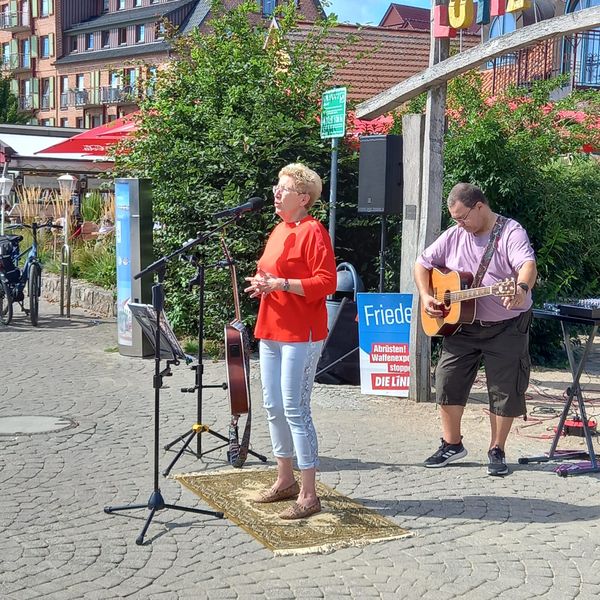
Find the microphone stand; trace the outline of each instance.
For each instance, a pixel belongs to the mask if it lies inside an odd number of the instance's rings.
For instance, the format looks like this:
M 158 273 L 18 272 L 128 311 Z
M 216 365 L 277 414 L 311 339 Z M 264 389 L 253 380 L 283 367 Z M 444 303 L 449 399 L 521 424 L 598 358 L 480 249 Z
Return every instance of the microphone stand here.
M 145 535 L 156 512 L 165 509 L 171 509 L 198 514 L 210 515 L 219 518 L 225 517 L 222 512 L 211 511 L 166 503 L 159 487 L 159 418 L 160 410 L 160 391 L 162 387 L 163 377 L 171 375 L 171 364 L 179 364 L 175 354 L 173 360 L 167 360 L 167 367 L 161 371 L 161 316 L 164 306 L 164 295 L 163 284 L 166 267 L 166 258 L 160 259 L 133 277 L 137 279 L 143 274 L 151 271 L 157 273 L 157 279 L 152 288 L 152 305 L 156 315 L 154 337 L 154 355 L 155 367 L 153 379 L 154 397 L 154 457 L 153 490 L 147 504 L 135 504 L 119 506 L 106 506 L 103 511 L 108 514 L 128 510 L 147 508 L 150 513 L 139 535 L 134 542 L 138 545 L 143 545 Z
M 198 349 L 196 366 L 191 367 L 195 372 L 195 386 L 191 388 L 182 388 L 182 392 L 197 393 L 197 420 L 188 431 L 178 437 L 164 447 L 165 451 L 181 441 L 184 443 L 171 462 L 163 472 L 163 476 L 168 476 L 172 468 L 186 450 L 198 458 L 227 446 L 229 442 L 229 438 L 222 434 L 213 430 L 202 422 L 203 389 L 221 387 L 227 390 L 227 384 L 217 385 L 203 385 L 203 375 L 204 371 L 203 358 L 204 316 L 205 267 L 198 256 L 192 256 L 192 262 L 197 268 L 196 276 L 189 282 L 190 288 L 198 284 Z M 226 443 L 202 452 L 201 433 L 208 433 Z M 247 453 L 254 456 L 263 462 L 268 461 L 265 456 L 249 449 Z M 196 452 L 187 449 L 195 436 L 197 441 L 197 448 Z M 228 262 L 223 262 L 212 266 L 229 266 Z

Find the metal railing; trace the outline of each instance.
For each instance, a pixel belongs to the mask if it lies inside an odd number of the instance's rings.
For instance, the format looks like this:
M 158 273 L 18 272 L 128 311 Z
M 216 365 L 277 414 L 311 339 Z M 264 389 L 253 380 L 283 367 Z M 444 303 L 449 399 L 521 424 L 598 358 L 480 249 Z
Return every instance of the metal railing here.
M 85 89 L 81 90 L 69 90 L 60 94 L 60 107 L 64 109 L 72 106 L 77 107 L 110 104 L 138 103 L 139 99 L 139 92 L 137 86 L 129 86 L 115 87 L 105 86 L 105 87 Z
M 512 85 L 519 87 L 528 87 L 535 81 L 548 79 L 563 74 L 569 75 L 571 88 L 600 88 L 600 30 L 593 30 L 554 40 L 547 40 L 540 43 L 494 59 L 487 64 L 489 70 L 486 74 L 487 87 L 492 95 Z
M 33 94 L 27 94 L 25 95 L 19 95 L 18 99 L 19 110 L 32 110 L 34 107 L 34 99 Z
M 30 27 L 31 23 L 29 11 L 16 11 L 10 12 L 6 11 L 0 13 L 0 30 L 5 30 L 26 29 Z

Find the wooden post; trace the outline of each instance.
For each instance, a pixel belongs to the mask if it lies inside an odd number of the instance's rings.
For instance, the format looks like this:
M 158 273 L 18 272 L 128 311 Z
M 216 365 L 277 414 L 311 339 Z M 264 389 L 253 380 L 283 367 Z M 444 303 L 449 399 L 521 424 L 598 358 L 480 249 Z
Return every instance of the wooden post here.
M 431 88 L 428 92 L 424 128 L 421 198 L 419 214 L 417 243 L 415 249 L 417 256 L 440 234 L 443 185 L 443 148 L 445 128 L 445 114 L 447 85 L 444 81 L 441 85 Z M 419 298 L 415 295 L 413 305 L 410 347 L 410 354 L 413 358 L 410 363 L 410 383 L 409 396 L 418 402 L 428 402 L 432 401 L 430 374 L 431 345 L 422 330 L 419 320 Z M 449 57 L 449 38 L 437 39 L 433 36 L 434 27 L 431 23 L 431 33 L 430 68 Z M 436 4 L 443 4 L 445 0 L 436 0 Z
M 431 401 L 430 367 L 431 353 L 430 339 L 424 335 L 420 325 L 418 311 L 419 301 L 413 275 L 413 269 L 416 259 L 424 248 L 421 238 L 421 226 L 423 222 L 422 207 L 423 165 L 423 152 L 425 125 L 425 115 L 408 114 L 404 116 L 402 123 L 403 140 L 404 188 L 400 282 L 400 293 L 413 293 L 413 302 L 412 323 L 410 335 L 410 378 L 409 397 L 418 402 Z

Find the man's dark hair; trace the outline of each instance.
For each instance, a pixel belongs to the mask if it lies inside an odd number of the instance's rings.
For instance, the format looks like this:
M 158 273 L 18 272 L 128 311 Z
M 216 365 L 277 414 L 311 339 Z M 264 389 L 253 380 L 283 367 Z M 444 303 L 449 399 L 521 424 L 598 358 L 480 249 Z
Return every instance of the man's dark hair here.
M 488 205 L 488 201 L 480 188 L 470 183 L 458 183 L 453 187 L 448 196 L 447 203 L 450 208 L 459 200 L 465 207 L 472 208 L 479 202 Z

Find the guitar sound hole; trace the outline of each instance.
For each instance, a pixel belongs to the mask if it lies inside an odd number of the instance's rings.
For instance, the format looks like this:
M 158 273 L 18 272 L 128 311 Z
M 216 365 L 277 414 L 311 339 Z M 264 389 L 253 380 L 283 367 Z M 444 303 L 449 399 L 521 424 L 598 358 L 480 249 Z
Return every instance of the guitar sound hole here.
M 230 352 L 230 356 L 233 358 L 239 358 L 241 355 L 241 349 L 239 345 L 237 344 L 231 344 L 229 348 Z

